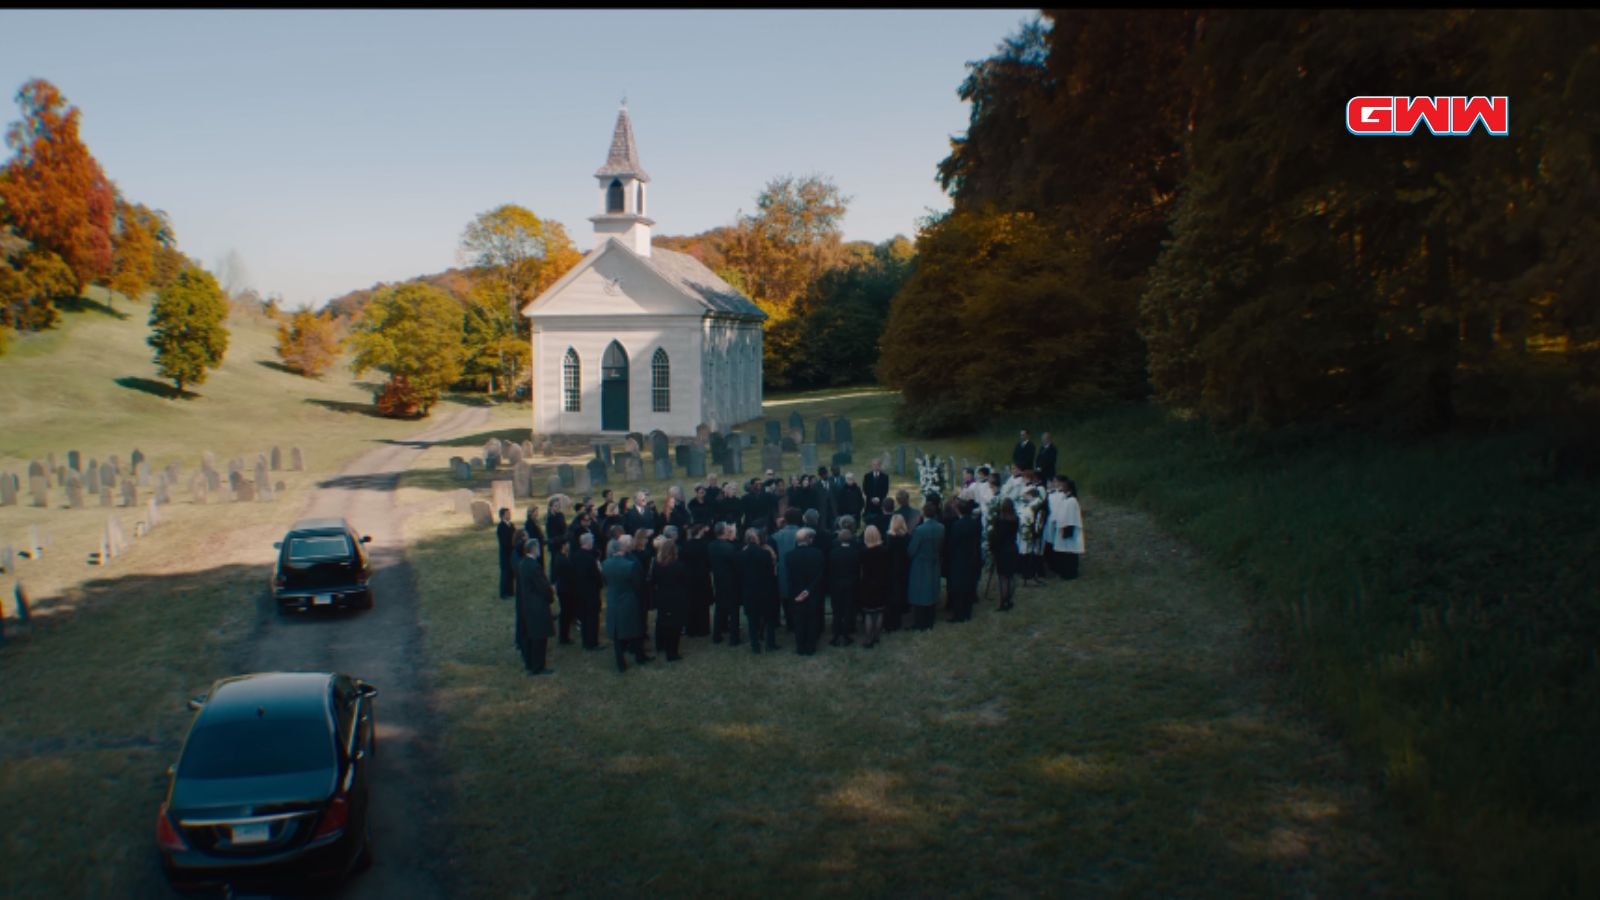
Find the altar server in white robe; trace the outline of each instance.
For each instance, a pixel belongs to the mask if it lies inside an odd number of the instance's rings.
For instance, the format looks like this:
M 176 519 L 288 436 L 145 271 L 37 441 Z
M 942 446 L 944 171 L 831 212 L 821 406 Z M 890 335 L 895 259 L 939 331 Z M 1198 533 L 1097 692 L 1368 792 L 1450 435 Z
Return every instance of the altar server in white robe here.
M 1065 476 L 1056 476 L 1054 488 L 1048 498 L 1048 516 L 1046 533 L 1050 552 L 1052 568 L 1064 579 L 1077 578 L 1080 558 L 1084 551 L 1084 541 L 1080 506 L 1075 491 L 1075 483 Z

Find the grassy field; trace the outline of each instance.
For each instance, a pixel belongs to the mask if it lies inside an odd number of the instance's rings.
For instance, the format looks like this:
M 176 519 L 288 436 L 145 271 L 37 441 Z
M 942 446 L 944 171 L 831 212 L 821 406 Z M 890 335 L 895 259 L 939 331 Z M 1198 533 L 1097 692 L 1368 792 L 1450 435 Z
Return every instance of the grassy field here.
M 445 742 L 457 805 L 441 831 L 452 837 L 472 897 L 623 893 L 895 896 L 1308 895 L 1430 894 L 1439 886 L 1344 753 L 1278 692 L 1270 647 L 1248 628 L 1245 604 L 1233 581 L 1157 529 L 1147 515 L 1098 504 L 1090 492 L 1085 576 L 1075 583 L 1021 591 L 1016 611 L 1001 615 L 986 604 L 973 623 L 891 635 L 875 650 L 825 648 L 815 657 L 763 654 L 685 639 L 685 661 L 614 672 L 610 654 L 552 647 L 553 678 L 527 679 L 511 646 L 511 607 L 496 596 L 494 536 L 447 509 L 420 515 L 410 524 L 427 641 L 450 730 Z M 770 402 L 767 415 L 846 413 L 855 424 L 858 463 L 891 444 L 888 394 L 854 392 Z M 1005 457 L 1009 434 L 927 444 L 958 459 Z M 416 492 L 436 477 L 424 469 L 407 478 Z
M 154 810 L 192 714 L 183 703 L 221 675 L 233 674 L 256 624 L 272 612 L 259 606 L 271 570 L 272 543 L 298 514 L 311 489 L 373 443 L 414 433 L 420 425 L 371 417 L 362 409 L 370 393 L 341 369 L 316 382 L 275 369 L 271 325 L 258 316 L 234 316 L 228 359 L 192 399 L 170 400 L 139 379 L 153 378 L 144 305 L 117 298 L 114 309 L 86 302 L 55 330 L 19 339 L 0 361 L 0 471 L 26 472 L 26 460 L 78 448 L 86 458 L 143 449 L 156 469 L 177 461 L 187 476 L 198 469 L 202 450 L 212 449 L 223 466 L 231 456 L 267 451 L 273 443 L 305 447 L 308 471 L 272 473 L 288 490 L 273 504 L 192 503 L 185 488 L 175 490 L 159 527 L 146 537 L 133 538 L 144 509 L 114 509 L 130 541 L 129 552 L 104 568 L 86 564 L 108 516 L 97 504 L 85 510 L 65 510 L 62 490 L 52 490 L 52 508 L 0 507 L 0 543 L 22 547 L 31 524 L 49 536 L 43 559 L 17 561 L 36 606 L 31 634 L 14 627 L 0 659 L 0 896 L 112 898 L 159 896 L 163 890 L 152 842 Z M 15 575 L 0 575 L 0 602 L 11 613 Z

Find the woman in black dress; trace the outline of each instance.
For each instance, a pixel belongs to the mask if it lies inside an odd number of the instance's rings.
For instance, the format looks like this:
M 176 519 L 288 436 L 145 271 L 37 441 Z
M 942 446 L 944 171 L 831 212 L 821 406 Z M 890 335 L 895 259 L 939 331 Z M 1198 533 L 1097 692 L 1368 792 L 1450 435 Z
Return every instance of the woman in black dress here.
M 891 578 L 890 571 L 891 563 L 890 552 L 877 528 L 870 525 L 866 528 L 863 538 L 864 549 L 860 558 L 860 579 L 857 600 L 865 619 L 865 639 L 864 648 L 870 649 L 876 646 L 883 630 L 884 613 L 889 598 Z
M 1018 565 L 1018 555 L 1017 538 L 1020 525 L 1013 501 L 1003 498 L 990 529 L 989 545 L 995 571 L 1000 587 L 1000 611 L 1006 611 L 1013 608 L 1012 598 L 1015 591 L 1015 577 Z
M 679 559 L 676 541 L 663 539 L 656 542 L 658 546 L 649 578 L 656 610 L 655 646 L 658 651 L 665 652 L 668 661 L 680 661 L 679 644 L 688 615 L 690 574 L 688 566 Z
M 890 520 L 889 534 L 885 541 L 889 557 L 889 594 L 885 617 L 885 631 L 892 632 L 899 630 L 904 619 L 910 613 L 907 582 L 909 563 L 908 549 L 910 538 L 910 532 L 904 516 L 896 513 Z
M 568 530 L 567 518 L 562 510 L 562 500 L 558 497 L 550 500 L 545 518 L 544 529 L 551 543 L 551 551 L 552 555 L 557 551 L 557 547 L 567 540 Z

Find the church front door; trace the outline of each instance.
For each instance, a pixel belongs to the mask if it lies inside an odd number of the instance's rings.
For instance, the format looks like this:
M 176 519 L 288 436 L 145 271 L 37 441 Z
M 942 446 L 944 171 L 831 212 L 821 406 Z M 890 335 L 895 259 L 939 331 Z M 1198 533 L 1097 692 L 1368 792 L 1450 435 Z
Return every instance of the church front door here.
M 614 341 L 607 349 L 602 360 L 601 427 L 603 431 L 629 431 L 628 358 L 620 344 Z

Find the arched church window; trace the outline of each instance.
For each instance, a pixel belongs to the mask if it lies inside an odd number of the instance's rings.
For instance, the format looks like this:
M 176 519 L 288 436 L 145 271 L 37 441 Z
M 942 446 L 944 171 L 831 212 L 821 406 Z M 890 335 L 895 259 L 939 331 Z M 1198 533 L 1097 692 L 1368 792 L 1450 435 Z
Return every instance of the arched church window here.
M 658 348 L 653 356 L 651 365 L 652 379 L 652 408 L 654 412 L 670 412 L 670 365 L 668 357 L 663 348 Z
M 579 357 L 570 346 L 566 351 L 563 361 L 563 412 L 581 412 L 581 389 Z
M 613 179 L 608 189 L 607 196 L 607 213 L 620 213 L 624 211 L 624 189 L 619 179 Z

